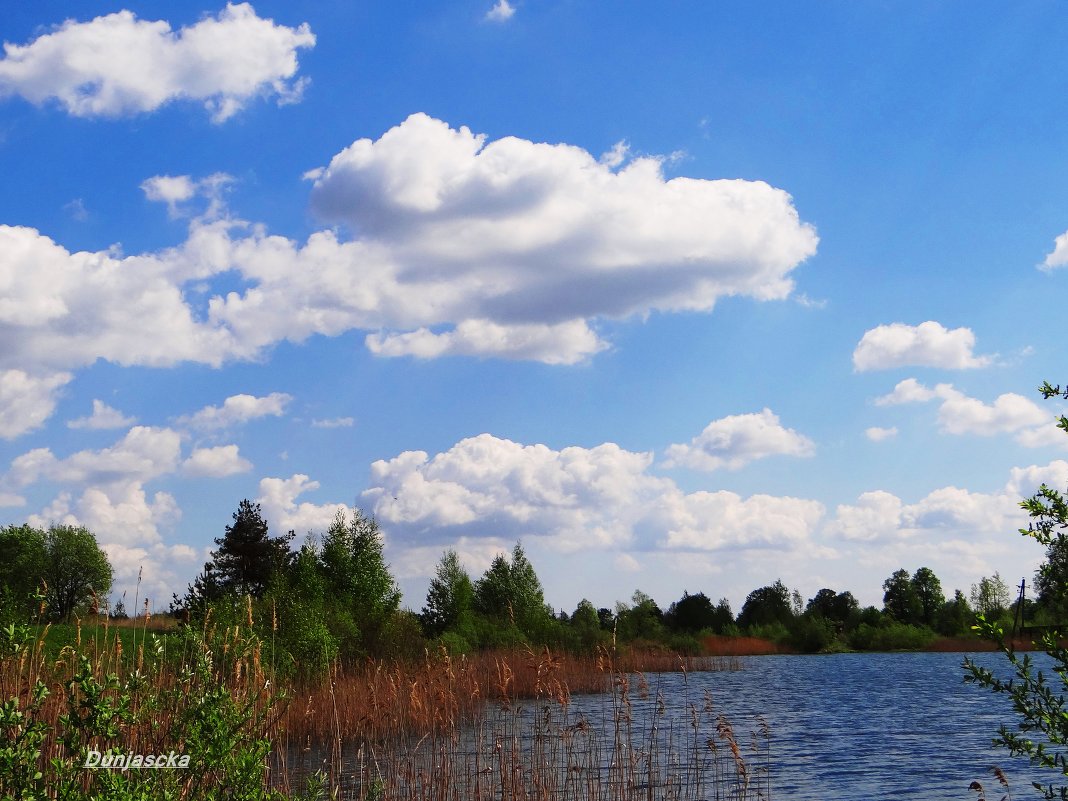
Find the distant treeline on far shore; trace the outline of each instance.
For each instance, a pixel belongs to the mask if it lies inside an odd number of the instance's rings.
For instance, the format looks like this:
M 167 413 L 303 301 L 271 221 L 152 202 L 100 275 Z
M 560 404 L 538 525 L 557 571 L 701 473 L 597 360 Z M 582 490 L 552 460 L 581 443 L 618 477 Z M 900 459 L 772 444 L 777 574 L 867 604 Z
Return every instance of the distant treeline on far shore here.
M 928 567 L 897 570 L 883 582 L 883 607 L 861 607 L 850 590 L 823 588 L 808 600 L 779 581 L 751 591 L 737 614 L 725 598 L 715 602 L 703 592 L 684 592 L 665 609 L 638 589 L 628 602 L 599 608 L 584 598 L 570 613 L 547 605 L 540 580 L 519 543 L 510 554 L 499 554 L 481 577 L 469 576 L 455 551 L 443 552 L 421 612 L 401 608 L 401 593 L 383 557 L 383 540 L 376 521 L 359 510 L 338 514 L 328 531 L 293 550 L 292 535 L 272 537 L 259 506 L 245 499 L 217 543 L 211 559 L 182 596 L 174 595 L 168 614 L 186 625 L 238 625 L 253 620 L 274 650 L 274 663 L 296 676 L 320 676 L 337 660 L 413 657 L 443 648 L 455 655 L 481 650 L 530 646 L 589 653 L 599 648 L 661 650 L 690 656 L 731 650 L 725 638 L 746 637 L 752 651 L 784 650 L 807 653 L 847 650 L 928 649 L 940 638 L 970 638 L 978 614 L 1001 621 L 1007 633 L 1015 624 L 1048 625 L 1064 620 L 1065 598 L 1055 589 L 1066 584 L 1056 576 L 1058 563 L 1068 564 L 1053 553 L 1036 577 L 1039 599 L 1018 605 L 1000 575 L 979 578 L 967 596 L 959 590 L 947 598 L 937 575 Z M 113 569 L 92 533 L 83 528 L 12 526 L 0 529 L 0 622 L 67 621 L 96 612 L 119 619 L 145 612 L 125 609 L 125 598 L 108 605 Z

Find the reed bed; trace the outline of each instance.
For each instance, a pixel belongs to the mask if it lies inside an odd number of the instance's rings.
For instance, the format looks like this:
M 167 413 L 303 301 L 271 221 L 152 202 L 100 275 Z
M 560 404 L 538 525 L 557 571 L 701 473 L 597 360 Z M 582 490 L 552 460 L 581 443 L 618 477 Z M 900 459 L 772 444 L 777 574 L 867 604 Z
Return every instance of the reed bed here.
M 452 658 L 446 651 L 427 652 L 421 662 L 384 662 L 371 660 L 355 666 L 334 665 L 328 681 L 294 691 L 281 726 L 291 741 L 323 741 L 331 738 L 373 740 L 411 733 L 419 735 L 451 728 L 476 719 L 488 702 L 551 698 L 564 706 L 572 694 L 607 693 L 617 674 L 735 670 L 742 666 L 738 658 L 681 656 L 659 651 L 612 652 L 604 650 L 594 654 L 578 655 L 528 649 L 488 652 Z
M 457 801 L 471 799 L 601 799 L 605 801 L 764 798 L 771 792 L 767 761 L 771 730 L 761 722 L 745 748 L 728 720 L 716 713 L 709 695 L 688 704 L 682 718 L 643 672 L 628 672 L 635 663 L 648 664 L 656 671 L 737 669 L 738 660 L 664 658 L 663 654 L 615 654 L 605 651 L 590 657 L 561 656 L 528 650 L 454 659 L 443 653 L 428 657 L 419 665 L 369 665 L 336 674 L 332 683 L 292 702 L 273 757 L 274 778 L 284 790 L 315 775 L 340 798 L 374 801 Z M 586 694 L 581 713 L 572 710 L 572 692 Z
M 649 683 L 657 672 L 737 669 L 738 659 L 680 657 L 659 652 L 565 655 L 531 649 L 454 658 L 442 650 L 415 662 L 367 662 L 354 666 L 335 665 L 323 683 L 281 689 L 254 628 L 251 605 L 243 625 L 188 627 L 165 635 L 152 631 L 149 614 L 117 631 L 107 620 L 76 628 L 74 642 L 50 653 L 48 625 L 0 630 L 0 796 L 33 799 L 253 798 L 354 799 L 361 801 L 456 801 L 472 799 L 602 799 L 608 801 L 767 797 L 766 764 L 771 742 L 766 727 L 748 747 L 705 698 L 690 704 L 682 718 Z M 82 768 L 88 752 L 156 754 L 172 750 L 192 756 L 189 770 L 117 772 Z M 582 712 L 573 711 L 573 696 L 584 697 Z

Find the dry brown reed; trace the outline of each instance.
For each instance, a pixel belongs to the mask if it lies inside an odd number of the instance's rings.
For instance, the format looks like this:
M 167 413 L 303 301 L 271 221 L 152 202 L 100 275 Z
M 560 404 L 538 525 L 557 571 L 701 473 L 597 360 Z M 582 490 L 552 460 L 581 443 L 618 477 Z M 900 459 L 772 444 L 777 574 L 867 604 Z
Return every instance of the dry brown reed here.
M 646 672 L 631 672 L 636 665 L 647 665 L 652 672 L 737 668 L 737 660 L 695 660 L 660 654 L 567 656 L 530 650 L 452 658 L 447 653 L 429 654 L 417 665 L 369 663 L 346 671 L 335 669 L 330 683 L 294 696 L 276 739 L 275 777 L 284 787 L 318 769 L 339 798 L 417 801 L 457 801 L 471 799 L 603 799 L 607 801 L 700 798 L 759 798 L 767 784 L 753 778 L 766 773 L 766 763 L 752 770 L 732 726 L 712 709 L 711 699 L 690 706 L 689 726 L 672 719 L 663 693 L 652 689 Z M 588 708 L 594 693 L 604 700 L 599 722 L 586 713 L 571 713 L 573 693 L 588 694 L 582 706 Z M 767 745 L 771 730 L 765 725 L 756 734 Z
M 791 649 L 785 646 L 766 639 L 746 636 L 731 636 L 709 635 L 701 639 L 702 647 L 705 653 L 712 656 L 729 657 L 794 653 Z

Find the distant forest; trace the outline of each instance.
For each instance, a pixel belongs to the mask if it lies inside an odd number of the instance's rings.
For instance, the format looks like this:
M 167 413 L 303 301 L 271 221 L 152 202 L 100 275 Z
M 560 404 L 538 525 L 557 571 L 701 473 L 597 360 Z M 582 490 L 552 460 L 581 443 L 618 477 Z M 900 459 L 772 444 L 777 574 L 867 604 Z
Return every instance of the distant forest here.
M 807 600 L 780 581 L 752 590 L 737 614 L 725 598 L 715 602 L 703 592 L 684 592 L 665 609 L 640 590 L 613 608 L 597 607 L 584 598 L 571 613 L 547 605 L 540 579 L 519 542 L 509 554 L 501 553 L 477 579 L 468 574 L 455 551 L 443 552 L 420 612 L 401 608 L 401 593 L 383 555 L 383 539 L 376 521 L 359 510 L 338 514 L 329 529 L 293 551 L 291 534 L 272 537 L 259 505 L 244 499 L 218 539 L 212 557 L 182 596 L 174 595 L 168 613 L 189 625 L 236 625 L 254 619 L 275 650 L 275 662 L 295 675 L 319 675 L 338 659 L 417 657 L 428 649 L 460 654 L 486 649 L 538 647 L 589 653 L 600 648 L 661 650 L 689 656 L 715 652 L 725 638 L 748 637 L 780 649 L 806 653 L 858 650 L 923 649 L 939 638 L 971 638 L 978 614 L 1010 630 L 1017 623 L 1050 624 L 1065 620 L 1068 557 L 1052 545 L 1035 581 L 1039 599 L 1018 605 L 1001 576 L 980 577 L 967 596 L 959 590 L 947 599 L 938 576 L 928 567 L 897 570 L 883 582 L 883 607 L 861 607 L 851 591 L 824 587 Z M 46 531 L 26 526 L 0 528 L 0 552 L 9 555 L 0 566 L 0 622 L 24 622 L 37 616 L 59 621 L 95 613 L 120 618 L 144 612 L 126 609 L 124 598 L 109 608 L 105 600 L 111 591 L 112 568 L 92 533 L 82 528 L 56 525 Z

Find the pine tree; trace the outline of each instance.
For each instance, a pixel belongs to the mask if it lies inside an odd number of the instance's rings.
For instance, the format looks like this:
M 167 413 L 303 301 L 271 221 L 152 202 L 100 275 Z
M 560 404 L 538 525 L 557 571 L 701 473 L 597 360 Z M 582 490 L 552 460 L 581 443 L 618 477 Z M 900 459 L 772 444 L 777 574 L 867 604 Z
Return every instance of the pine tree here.
M 226 527 L 224 537 L 214 539 L 218 547 L 213 556 L 213 561 L 205 566 L 205 575 L 221 592 L 230 592 L 240 595 L 262 596 L 274 576 L 286 567 L 291 557 L 289 546 L 293 533 L 273 538 L 269 536 L 268 522 L 263 518 L 260 506 L 244 498 L 233 516 L 233 524 Z

